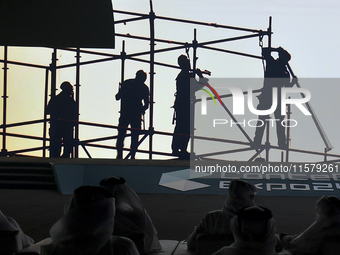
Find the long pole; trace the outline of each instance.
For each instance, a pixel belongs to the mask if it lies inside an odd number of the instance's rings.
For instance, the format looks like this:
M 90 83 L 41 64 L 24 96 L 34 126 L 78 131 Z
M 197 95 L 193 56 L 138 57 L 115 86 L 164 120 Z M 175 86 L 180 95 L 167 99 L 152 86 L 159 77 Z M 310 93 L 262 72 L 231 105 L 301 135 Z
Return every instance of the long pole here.
M 126 57 L 125 46 L 125 42 L 123 39 L 122 44 L 122 50 L 120 54 L 121 60 L 121 85 L 124 81 L 125 77 L 125 63 Z
M 50 93 L 51 101 L 56 95 L 56 75 L 57 57 L 57 50 L 55 47 L 52 53 L 52 57 L 50 66 L 51 76 L 51 95 Z M 51 149 L 50 151 L 50 157 L 51 155 Z M 50 142 L 50 147 L 51 145 L 51 140 Z
M 75 126 L 74 141 L 75 141 L 74 152 L 74 158 L 78 158 L 79 156 L 79 118 L 80 98 L 80 64 L 81 66 L 80 59 L 81 57 L 79 48 L 77 48 L 76 55 L 76 83 L 75 88 L 76 86 L 76 96 L 77 118 L 77 122 Z
M 3 134 L 1 155 L 7 155 L 6 142 L 7 115 L 7 97 L 8 99 L 7 90 L 7 74 L 8 66 L 7 68 L 8 52 L 8 47 L 6 46 L 4 46 L 4 65 L 3 70 L 4 70 L 3 89 Z
M 269 162 L 269 158 L 270 144 L 269 139 L 270 141 L 269 136 L 270 136 L 269 127 L 269 121 L 266 121 L 266 141 L 265 145 L 266 151 L 266 162 Z
M 125 46 L 125 42 L 123 39 L 122 44 L 122 50 L 120 54 L 121 60 L 121 80 L 119 86 L 119 90 L 117 91 L 120 91 L 121 87 L 121 86 L 123 83 L 125 79 L 125 63 L 126 57 Z M 122 100 L 120 100 L 120 112 L 122 109 Z M 119 132 L 119 130 L 117 127 L 117 132 Z M 118 149 L 117 151 L 117 156 L 118 154 Z M 118 120 L 118 124 L 119 126 L 119 122 Z
M 287 132 L 286 136 L 287 134 L 286 141 L 286 162 L 289 162 L 289 150 L 290 134 L 290 123 L 291 109 L 291 105 L 289 104 L 287 108 Z
M 46 157 L 46 150 L 47 134 L 47 112 L 46 110 L 48 102 L 48 87 L 49 75 L 49 71 L 50 70 L 46 69 L 45 76 L 45 87 L 44 104 L 44 115 L 43 132 L 43 157 Z
M 194 145 L 194 141 L 195 121 L 195 100 L 196 102 L 195 93 L 193 92 L 191 92 L 192 88 L 190 90 L 191 97 L 190 95 L 190 137 L 191 135 L 190 152 L 191 158 L 195 158 Z M 197 64 L 197 44 L 198 46 L 197 37 L 197 32 L 195 27 L 194 32 L 194 38 L 192 43 L 193 51 L 193 79 L 197 78 L 195 76 Z
M 271 48 L 271 44 L 272 38 L 271 39 L 272 29 L 272 18 L 270 15 L 269 20 L 269 26 L 267 30 L 268 38 L 268 46 L 269 50 Z
M 269 162 L 269 153 L 270 149 L 269 134 L 270 134 L 269 129 L 269 123 L 267 120 L 266 125 L 266 144 L 265 142 L 266 148 L 266 162 Z M 271 42 L 272 24 L 272 18 L 270 15 L 269 20 L 269 25 L 267 30 L 268 36 L 268 48 L 271 49 Z
M 51 76 L 51 98 L 55 97 L 57 88 L 56 87 L 56 75 L 57 57 L 57 50 L 56 47 L 52 53 L 52 57 L 50 66 Z
M 153 113 L 154 93 L 154 76 L 155 72 L 154 71 L 155 41 L 155 28 L 154 24 L 155 18 L 155 13 L 153 12 L 152 1 L 150 0 L 150 11 L 149 15 L 150 29 L 150 104 L 149 111 L 150 115 L 149 120 L 149 157 L 150 161 L 152 159 L 153 143 L 153 134 L 154 130 L 153 123 Z

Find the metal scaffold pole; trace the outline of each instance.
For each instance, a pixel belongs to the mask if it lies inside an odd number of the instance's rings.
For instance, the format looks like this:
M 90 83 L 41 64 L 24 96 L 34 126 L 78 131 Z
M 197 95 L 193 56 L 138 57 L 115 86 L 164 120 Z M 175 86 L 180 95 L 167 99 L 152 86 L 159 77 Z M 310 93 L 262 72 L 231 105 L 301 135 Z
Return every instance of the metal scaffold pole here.
M 153 137 L 154 129 L 153 125 L 154 105 L 154 73 L 155 75 L 154 69 L 155 61 L 154 57 L 155 53 L 155 27 L 154 23 L 155 19 L 155 14 L 153 11 L 152 1 L 150 0 L 150 11 L 149 15 L 150 31 L 150 98 L 149 119 L 149 159 L 152 159 L 153 143 Z
M 190 146 L 190 150 L 191 158 L 194 158 L 195 154 L 194 148 L 194 144 L 195 124 L 195 94 L 194 94 L 189 98 L 191 98 L 192 102 L 190 102 L 190 122 L 191 120 L 190 127 L 190 133 L 191 137 L 190 142 L 191 140 Z M 193 65 L 193 76 L 194 80 L 196 78 L 195 73 L 196 75 L 197 59 L 197 44 L 198 46 L 197 37 L 197 31 L 195 27 L 194 32 L 194 38 L 192 43 L 193 51 L 193 61 L 192 59 Z
M 78 158 L 79 154 L 79 116 L 80 96 L 80 61 L 81 57 L 80 52 L 80 48 L 77 48 L 76 55 L 76 85 L 75 83 L 76 91 L 76 112 L 78 113 L 77 118 L 77 122 L 75 126 L 74 135 L 74 145 L 73 156 L 74 158 Z
M 272 31 L 272 18 L 270 15 L 269 20 L 269 26 L 267 30 L 268 40 L 268 48 L 271 48 L 272 42 L 271 44 L 272 38 L 271 39 Z
M 3 89 L 3 127 L 2 142 L 2 146 L 1 155 L 7 155 L 7 151 L 6 144 L 7 137 L 6 136 L 7 132 L 6 127 L 7 129 L 7 97 L 8 99 L 7 90 L 7 74 L 8 66 L 7 68 L 8 54 L 8 47 L 6 46 L 4 46 L 4 65 L 3 70 L 4 70 Z
M 50 66 L 51 76 L 51 95 L 50 93 L 51 98 L 55 97 L 57 88 L 56 83 L 56 79 L 57 73 L 56 75 L 57 59 L 57 49 L 54 49 L 53 54 L 52 52 L 52 57 Z
M 49 76 L 49 72 L 48 68 L 46 68 L 45 75 L 45 87 L 44 104 L 44 116 L 43 133 L 43 157 L 46 157 L 46 152 L 47 136 L 47 112 L 48 96 L 48 90 Z
M 121 60 L 121 83 L 120 81 L 121 85 L 123 83 L 125 78 L 124 79 L 125 75 L 125 63 L 126 57 L 125 46 L 125 42 L 123 39 L 122 44 L 122 50 L 120 54 Z
M 57 85 L 56 87 L 57 71 L 57 50 L 55 47 L 52 53 L 52 56 L 51 63 L 49 68 L 51 73 L 51 85 L 50 96 L 50 100 L 52 100 L 56 95 Z M 50 144 L 51 146 L 51 142 L 50 140 Z M 51 155 L 51 150 L 50 153 Z

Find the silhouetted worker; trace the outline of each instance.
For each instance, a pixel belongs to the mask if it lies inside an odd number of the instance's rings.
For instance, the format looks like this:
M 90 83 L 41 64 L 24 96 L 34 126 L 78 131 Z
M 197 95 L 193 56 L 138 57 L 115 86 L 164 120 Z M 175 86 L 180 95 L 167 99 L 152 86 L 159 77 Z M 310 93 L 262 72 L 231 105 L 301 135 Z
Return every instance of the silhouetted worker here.
M 187 238 L 187 245 L 189 250 L 196 250 L 197 238 L 199 234 L 216 235 L 216 234 L 229 236 L 230 244 L 233 240 L 232 232 L 230 226 L 230 221 L 238 212 L 241 208 L 255 205 L 254 199 L 257 189 L 254 185 L 242 180 L 232 180 L 229 186 L 228 196 L 222 209 L 218 210 L 212 211 L 206 214 L 199 224 L 194 230 Z
M 278 140 L 278 146 L 282 148 L 286 148 L 287 144 L 286 145 L 285 129 L 281 123 L 285 117 L 285 115 L 281 115 L 281 87 L 292 87 L 295 83 L 295 78 L 290 82 L 290 75 L 286 67 L 286 66 L 291 58 L 290 54 L 285 50 L 280 47 L 276 49 L 270 48 L 264 48 L 262 54 L 266 62 L 266 67 L 264 77 L 264 85 L 262 89 L 261 88 L 261 93 L 258 97 L 259 101 L 257 108 L 259 110 L 267 110 L 271 108 L 272 104 L 272 91 L 274 87 L 277 88 L 277 107 L 274 113 Z M 266 122 L 266 119 L 270 119 L 269 115 L 260 115 L 255 134 L 254 140 L 253 147 L 258 148 L 261 144 Z M 279 56 L 277 59 L 274 59 L 271 54 L 272 51 L 277 51 Z
M 138 138 L 141 127 L 142 115 L 144 115 L 149 106 L 149 88 L 144 83 L 148 75 L 142 70 L 137 71 L 134 79 L 129 79 L 124 81 L 121 85 L 119 91 L 116 95 L 116 100 L 121 100 L 121 106 L 119 122 L 118 135 L 116 144 L 117 150 L 117 159 L 121 159 L 123 155 L 123 151 L 124 141 L 126 134 L 126 129 L 130 124 L 131 130 L 131 150 L 130 152 L 132 160 L 133 158 L 134 160 L 138 145 Z
M 234 236 L 235 242 L 229 246 L 224 247 L 212 255 L 239 255 L 243 254 L 250 255 L 277 255 L 275 248 L 277 240 L 275 233 L 276 231 L 275 223 L 271 211 L 263 207 L 251 206 L 249 207 L 243 208 L 238 212 L 236 216 L 231 219 L 230 225 Z
M 60 157 L 62 144 L 64 148 L 61 157 L 69 158 L 71 154 L 73 146 L 73 130 L 75 125 L 78 118 L 77 106 L 73 96 L 73 87 L 67 80 L 60 85 L 62 92 L 57 95 L 50 100 L 47 107 L 47 112 L 50 116 L 50 127 L 49 131 L 50 139 L 50 157 Z
M 172 154 L 179 157 L 181 159 L 189 159 L 191 155 L 187 152 L 187 148 L 190 138 L 190 102 L 191 98 L 190 89 L 190 79 L 195 77 L 195 73 L 201 78 L 203 78 L 202 73 L 198 68 L 194 73 L 191 69 L 190 64 L 190 60 L 184 55 L 180 55 L 178 58 L 178 65 L 180 66 L 181 70 L 176 79 L 176 96 L 174 105 L 176 125 L 175 124 L 174 134 L 171 147 L 172 147 Z

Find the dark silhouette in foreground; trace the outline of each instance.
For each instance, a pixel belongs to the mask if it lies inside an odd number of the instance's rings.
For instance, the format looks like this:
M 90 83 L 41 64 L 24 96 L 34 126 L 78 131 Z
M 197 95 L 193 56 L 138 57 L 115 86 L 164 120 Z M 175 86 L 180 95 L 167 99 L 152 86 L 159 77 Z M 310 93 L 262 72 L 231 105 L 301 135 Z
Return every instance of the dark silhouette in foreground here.
M 133 242 L 127 238 L 112 235 L 112 230 L 114 226 L 115 204 L 115 200 L 110 192 L 101 187 L 83 186 L 76 189 L 72 197 L 69 202 L 65 204 L 64 216 L 53 225 L 50 231 L 52 242 L 46 249 L 49 252 L 46 254 L 57 255 L 113 255 L 117 254 L 128 255 L 137 255 L 139 254 Z
M 151 252 L 156 252 L 162 249 L 157 236 L 157 232 L 144 206 L 136 193 L 128 186 L 123 178 L 119 177 L 109 177 L 101 181 L 100 185 L 111 193 L 115 199 L 116 213 L 113 234 L 126 237 L 133 240 L 140 254 L 147 254 Z
M 277 106 L 274 114 L 276 121 L 276 128 L 278 140 L 278 146 L 284 149 L 287 147 L 285 133 L 285 128 L 281 124 L 285 117 L 285 115 L 281 115 L 281 87 L 292 87 L 296 82 L 296 78 L 294 78 L 291 83 L 290 74 L 287 69 L 286 66 L 291 59 L 291 55 L 287 51 L 280 47 L 276 49 L 272 48 L 263 48 L 262 55 L 266 63 L 266 67 L 264 77 L 265 77 L 264 82 L 263 88 L 261 89 L 261 93 L 258 97 L 259 101 L 257 108 L 259 110 L 266 110 L 270 109 L 273 103 L 273 88 L 277 88 Z M 270 115 L 260 115 L 258 121 L 253 144 L 251 145 L 255 148 L 259 148 L 261 144 L 265 127 L 266 119 L 270 119 Z M 279 56 L 277 59 L 274 59 L 271 54 L 273 51 L 277 51 Z
M 338 255 L 340 246 L 339 244 L 340 230 L 340 199 L 335 196 L 323 196 L 316 202 L 315 207 L 316 219 L 307 229 L 300 233 L 292 235 L 288 234 L 280 234 L 284 248 L 290 251 L 294 254 L 309 255 Z
M 22 249 L 30 246 L 30 245 L 34 244 L 34 240 L 23 232 L 18 223 L 12 218 L 5 215 L 0 211 L 0 254 L 12 254 Z
M 69 82 L 65 81 L 60 86 L 62 92 L 57 95 L 50 100 L 47 106 L 47 112 L 50 116 L 50 127 L 49 131 L 50 141 L 50 157 L 58 157 L 69 158 L 72 152 L 73 144 L 73 130 L 75 125 L 78 118 L 77 106 L 75 101 L 73 97 L 73 86 Z M 63 152 L 61 156 L 61 150 L 63 144 Z
M 254 185 L 244 181 L 240 180 L 233 180 L 230 184 L 228 194 L 228 196 L 222 209 L 214 211 L 207 213 L 192 233 L 188 236 L 187 241 L 187 245 L 189 250 L 196 250 L 198 242 L 197 239 L 199 235 L 223 235 L 226 240 L 226 243 L 232 243 L 234 240 L 231 229 L 230 221 L 238 212 L 241 208 L 255 205 L 254 199 L 257 189 Z
M 277 238 L 275 234 L 276 230 L 275 223 L 271 211 L 264 207 L 252 206 L 241 209 L 236 216 L 231 219 L 230 224 L 235 240 L 230 246 L 224 247 L 212 255 L 237 255 L 241 254 L 252 255 L 276 255 L 275 246 L 276 246 Z
M 126 131 L 128 126 L 131 125 L 131 150 L 130 152 L 132 160 L 133 158 L 134 160 L 138 145 L 138 138 L 141 128 L 142 117 L 145 113 L 149 106 L 149 88 L 143 83 L 146 81 L 147 75 L 143 70 L 139 70 L 136 74 L 135 78 L 126 80 L 122 83 L 118 93 L 116 95 L 116 100 L 121 100 L 121 105 L 119 122 L 118 126 L 118 135 L 116 144 L 117 150 L 117 159 L 123 159 L 123 152 L 124 140 L 126 136 Z

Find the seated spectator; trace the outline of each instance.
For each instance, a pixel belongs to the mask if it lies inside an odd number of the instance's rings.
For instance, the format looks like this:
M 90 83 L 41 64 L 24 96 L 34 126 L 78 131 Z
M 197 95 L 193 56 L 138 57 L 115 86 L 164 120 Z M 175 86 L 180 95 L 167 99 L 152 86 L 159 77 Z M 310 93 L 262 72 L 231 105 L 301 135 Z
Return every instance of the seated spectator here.
M 52 246 L 49 250 L 49 254 L 56 255 L 111 255 L 115 254 L 130 255 L 137 255 L 139 254 L 133 242 L 127 238 L 112 236 L 112 230 L 114 225 L 115 201 L 110 192 L 100 187 L 83 186 L 76 189 L 70 201 L 65 205 L 64 212 L 64 216 L 52 226 L 50 233 L 52 241 Z
M 224 207 L 220 210 L 213 211 L 206 214 L 199 224 L 187 239 L 188 250 L 196 250 L 196 239 L 199 234 L 207 234 L 211 235 L 215 234 L 228 235 L 230 236 L 230 243 L 233 239 L 232 233 L 230 227 L 230 221 L 236 214 L 241 208 L 249 206 L 255 205 L 254 201 L 254 197 L 257 191 L 257 189 L 254 185 L 242 180 L 233 180 L 230 184 L 227 198 L 225 202 Z
M 322 250 L 326 242 L 328 242 L 335 239 L 331 237 L 335 237 L 337 244 L 340 236 L 340 199 L 335 196 L 323 196 L 317 201 L 315 205 L 316 219 L 306 230 L 299 234 L 293 235 L 286 235 L 282 234 L 282 241 L 284 248 L 290 251 L 295 254 L 306 254 L 310 255 L 319 254 L 324 254 Z M 334 254 L 339 254 L 339 250 L 337 253 Z
M 115 199 L 116 213 L 113 234 L 127 237 L 135 243 L 140 254 L 146 254 L 152 252 L 160 251 L 162 249 L 157 236 L 157 232 L 149 216 L 137 194 L 128 186 L 123 178 L 119 177 L 110 177 L 101 181 L 100 185 L 111 193 Z
M 234 236 L 235 242 L 229 246 L 224 247 L 212 255 L 240 255 L 238 254 L 247 255 L 276 255 L 275 246 L 277 241 L 275 223 L 271 211 L 265 208 L 256 206 L 249 206 L 251 207 L 244 208 L 239 211 L 236 216 L 231 219 L 230 226 Z
M 34 240 L 30 237 L 26 235 L 20 227 L 19 225 L 13 218 L 6 216 L 0 211 L 0 234 L 1 232 L 0 239 L 0 252 L 1 254 L 7 252 L 15 252 L 34 244 Z

